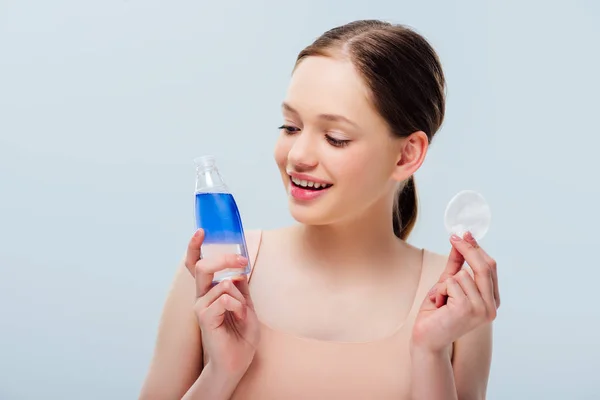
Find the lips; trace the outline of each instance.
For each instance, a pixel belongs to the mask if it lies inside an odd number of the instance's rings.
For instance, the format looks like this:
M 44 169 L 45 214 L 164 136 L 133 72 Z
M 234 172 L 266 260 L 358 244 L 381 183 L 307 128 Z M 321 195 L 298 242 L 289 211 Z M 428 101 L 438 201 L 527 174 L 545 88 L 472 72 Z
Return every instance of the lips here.
M 318 181 L 303 179 L 298 179 L 300 178 L 290 176 L 290 194 L 295 200 L 304 201 L 308 201 L 313 200 L 325 194 L 333 185 L 322 181 Z

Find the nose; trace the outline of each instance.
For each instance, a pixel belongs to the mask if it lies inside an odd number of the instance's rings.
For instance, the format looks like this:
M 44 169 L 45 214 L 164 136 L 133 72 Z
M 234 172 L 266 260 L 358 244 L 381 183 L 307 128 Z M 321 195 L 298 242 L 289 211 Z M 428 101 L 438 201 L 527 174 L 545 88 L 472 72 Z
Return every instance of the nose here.
M 313 169 L 318 165 L 317 156 L 317 144 L 315 138 L 311 137 L 310 132 L 302 131 L 294 136 L 294 142 L 288 153 L 288 161 L 291 167 L 297 172 L 301 172 Z

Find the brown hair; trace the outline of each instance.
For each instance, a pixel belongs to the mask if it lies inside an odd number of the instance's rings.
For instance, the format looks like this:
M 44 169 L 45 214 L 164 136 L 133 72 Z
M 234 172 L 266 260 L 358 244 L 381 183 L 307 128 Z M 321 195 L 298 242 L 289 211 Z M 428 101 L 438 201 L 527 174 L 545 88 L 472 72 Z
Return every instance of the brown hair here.
M 323 56 L 332 57 L 338 55 L 348 57 L 362 76 L 370 90 L 374 106 L 386 121 L 392 133 L 398 137 L 406 137 L 417 131 L 423 131 L 431 141 L 443 122 L 445 110 L 445 80 L 441 65 L 437 55 L 426 39 L 408 27 L 377 20 L 359 20 L 331 29 L 319 37 L 310 45 L 300 52 L 297 58 L 296 65 L 304 58 L 310 56 Z M 393 228 L 397 238 L 406 239 L 415 225 L 418 211 L 418 199 L 413 175 L 399 190 L 394 206 L 394 215 Z

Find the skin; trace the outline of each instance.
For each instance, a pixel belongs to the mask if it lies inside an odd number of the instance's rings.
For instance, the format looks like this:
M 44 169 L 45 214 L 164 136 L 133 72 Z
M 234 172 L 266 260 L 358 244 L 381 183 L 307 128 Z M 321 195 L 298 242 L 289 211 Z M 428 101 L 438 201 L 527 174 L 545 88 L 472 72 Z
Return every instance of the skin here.
M 298 225 L 264 233 L 257 268 L 250 286 L 245 278 L 233 282 L 225 281 L 211 288 L 212 274 L 219 270 L 239 266 L 240 261 L 234 255 L 200 260 L 201 230 L 192 238 L 165 305 L 153 360 L 140 395 L 141 399 L 185 398 L 228 398 L 252 361 L 256 345 L 260 339 L 260 321 L 275 329 L 299 336 L 338 341 L 368 341 L 386 337 L 407 317 L 416 292 L 420 274 L 420 251 L 394 236 L 392 228 L 392 205 L 397 188 L 421 166 L 428 149 L 427 136 L 422 132 L 415 132 L 405 139 L 393 138 L 385 122 L 372 107 L 368 90 L 350 62 L 342 58 L 310 57 L 301 62 L 294 72 L 282 108 L 284 126 L 275 146 L 274 157 L 286 191 L 290 188 L 289 173 L 304 173 L 333 184 L 326 194 L 311 202 L 299 201 L 289 196 L 289 208 Z M 438 281 L 423 301 L 410 339 L 412 378 L 412 399 L 484 399 L 491 362 L 492 332 L 491 324 L 499 304 L 496 264 L 469 234 L 462 238 L 451 237 L 448 262 Z M 462 267 L 465 260 L 474 272 L 470 275 Z M 206 367 L 201 370 L 203 356 Z

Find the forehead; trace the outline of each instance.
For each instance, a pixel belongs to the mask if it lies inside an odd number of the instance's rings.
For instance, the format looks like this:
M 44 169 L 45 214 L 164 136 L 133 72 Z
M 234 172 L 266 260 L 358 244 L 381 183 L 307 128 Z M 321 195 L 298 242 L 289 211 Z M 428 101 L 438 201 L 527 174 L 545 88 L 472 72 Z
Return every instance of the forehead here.
M 286 96 L 286 102 L 300 112 L 303 117 L 323 113 L 337 114 L 342 115 L 354 121 L 358 124 L 367 123 L 378 116 L 369 99 L 369 91 L 363 80 L 352 64 L 347 60 L 330 57 L 312 56 L 302 60 L 293 73 Z

